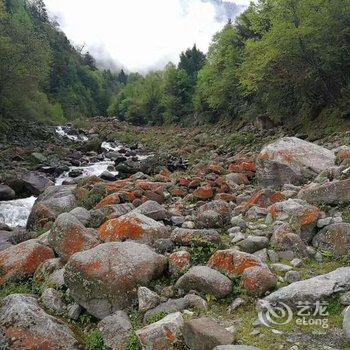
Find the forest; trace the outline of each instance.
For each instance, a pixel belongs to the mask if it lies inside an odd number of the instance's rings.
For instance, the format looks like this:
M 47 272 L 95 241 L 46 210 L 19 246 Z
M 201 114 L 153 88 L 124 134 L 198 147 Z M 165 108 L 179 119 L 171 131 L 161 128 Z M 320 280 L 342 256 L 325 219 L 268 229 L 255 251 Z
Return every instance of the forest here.
M 113 116 L 137 125 L 156 125 L 172 123 L 189 124 L 203 122 L 215 123 L 221 120 L 249 120 L 258 116 L 265 116 L 277 123 L 297 123 L 301 119 L 314 119 L 320 116 L 342 118 L 350 118 L 350 0 L 260 0 L 251 4 L 241 15 L 226 24 L 213 38 L 208 53 L 204 54 L 195 45 L 181 53 L 179 64 L 170 63 L 162 70 L 150 72 L 144 75 L 134 72 L 114 72 L 97 68 L 94 58 L 88 53 L 73 47 L 56 23 L 49 19 L 42 0 L 29 1 L 21 0 L 0 0 L 0 123 L 6 123 L 15 118 L 24 118 L 54 123 L 98 115 Z

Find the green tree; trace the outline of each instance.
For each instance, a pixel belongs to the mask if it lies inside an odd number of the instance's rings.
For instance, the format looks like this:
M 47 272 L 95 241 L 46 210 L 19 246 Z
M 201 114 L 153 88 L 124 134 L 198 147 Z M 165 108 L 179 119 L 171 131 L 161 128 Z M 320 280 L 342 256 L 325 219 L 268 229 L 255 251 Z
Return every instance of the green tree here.
M 181 53 L 180 57 L 180 61 L 177 67 L 181 70 L 187 71 L 186 72 L 188 76 L 191 80 L 192 84 L 195 85 L 197 77 L 197 75 L 199 71 L 203 66 L 205 62 L 205 57 L 204 53 L 197 49 L 196 45 L 195 45 L 191 48 L 193 49 L 188 49 L 184 52 Z
M 211 122 L 215 121 L 221 116 L 236 117 L 239 111 L 241 102 L 239 84 L 238 69 L 242 61 L 242 50 L 239 44 L 239 40 L 236 28 L 229 22 L 223 29 L 223 30 L 215 35 L 207 56 L 207 60 L 203 68 L 199 73 L 195 97 L 194 102 L 197 112 L 206 114 Z

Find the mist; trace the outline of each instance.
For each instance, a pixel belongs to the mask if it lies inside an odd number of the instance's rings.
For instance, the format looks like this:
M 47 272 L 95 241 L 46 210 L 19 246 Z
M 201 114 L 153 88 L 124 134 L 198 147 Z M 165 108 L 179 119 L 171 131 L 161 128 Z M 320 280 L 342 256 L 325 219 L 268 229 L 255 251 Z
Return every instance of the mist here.
M 114 0 L 45 0 L 49 15 L 59 23 L 61 28 L 74 45 L 83 45 L 85 51 L 89 51 L 96 59 L 99 65 L 115 70 L 122 67 L 129 71 L 137 71 L 143 73 L 151 70 L 163 68 L 170 60 L 177 64 L 180 52 L 196 43 L 198 48 L 206 53 L 213 35 L 220 30 L 229 18 L 233 19 L 245 8 L 249 0 L 232 0 L 228 1 L 214 0 Z

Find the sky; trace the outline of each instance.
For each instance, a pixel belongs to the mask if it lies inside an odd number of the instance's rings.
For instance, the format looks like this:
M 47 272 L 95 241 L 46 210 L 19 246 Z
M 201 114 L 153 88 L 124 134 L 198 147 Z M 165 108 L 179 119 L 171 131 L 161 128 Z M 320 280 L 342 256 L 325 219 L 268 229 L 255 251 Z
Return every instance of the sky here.
M 228 18 L 233 18 L 246 7 L 250 0 L 97 0 L 44 0 L 51 18 L 56 19 L 62 29 L 74 45 L 84 45 L 85 50 L 90 52 L 100 63 L 109 68 L 118 68 L 122 67 L 129 71 L 138 71 L 142 73 L 152 70 L 162 68 L 170 61 L 177 63 L 179 55 L 182 51 L 196 43 L 197 47 L 206 52 L 209 46 L 212 36 L 223 27 Z

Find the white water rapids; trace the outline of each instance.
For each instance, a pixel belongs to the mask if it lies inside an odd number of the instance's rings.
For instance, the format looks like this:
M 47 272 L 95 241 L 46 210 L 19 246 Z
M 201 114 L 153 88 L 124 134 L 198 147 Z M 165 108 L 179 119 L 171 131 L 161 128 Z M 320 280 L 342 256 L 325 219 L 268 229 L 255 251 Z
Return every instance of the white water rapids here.
M 12 200 L 13 201 L 0 201 L 0 223 L 4 223 L 10 227 L 25 227 L 30 213 L 36 199 L 34 196 L 29 198 Z M 69 174 L 70 170 L 82 170 L 82 174 L 78 178 L 94 176 L 100 176 L 103 172 L 107 170 L 109 166 L 114 165 L 114 161 L 105 159 L 105 160 L 82 166 L 71 166 L 68 171 L 59 176 L 55 181 L 55 185 L 62 185 L 64 181 L 70 179 Z M 88 140 L 87 136 L 71 134 L 70 135 L 68 127 L 57 126 L 56 133 L 62 137 L 77 142 L 84 142 Z M 101 148 L 109 152 L 118 152 L 123 146 L 120 144 L 112 142 L 103 142 Z M 145 159 L 150 155 L 138 155 L 139 160 Z M 118 175 L 118 172 L 108 171 L 114 175 Z

